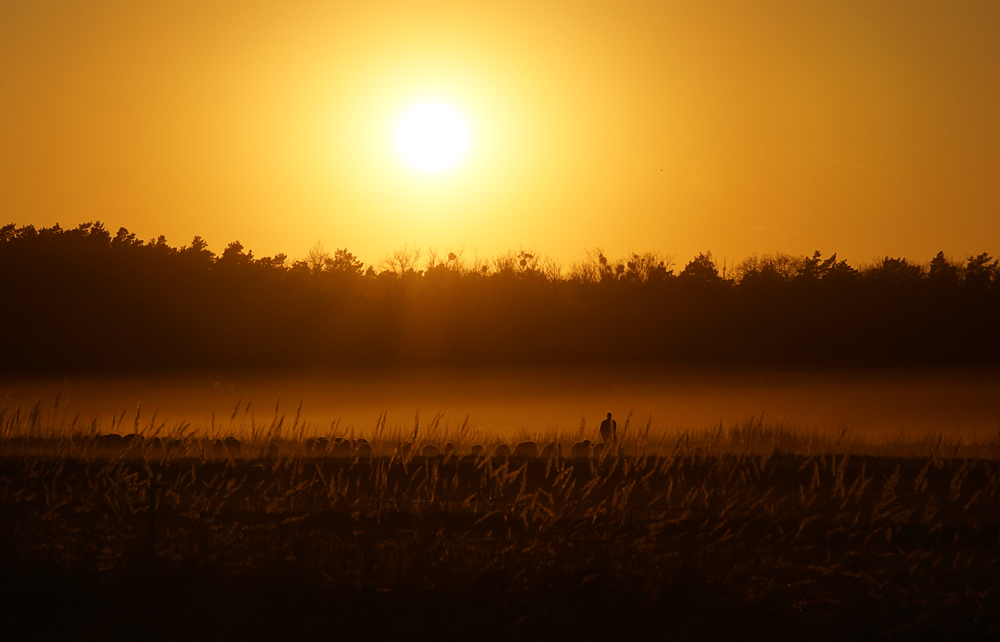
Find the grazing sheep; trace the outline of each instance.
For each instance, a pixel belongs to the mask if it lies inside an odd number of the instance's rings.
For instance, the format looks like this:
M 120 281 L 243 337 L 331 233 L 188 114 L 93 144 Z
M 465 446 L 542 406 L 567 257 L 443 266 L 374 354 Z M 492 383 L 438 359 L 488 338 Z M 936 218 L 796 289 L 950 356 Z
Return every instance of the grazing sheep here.
M 333 447 L 331 453 L 333 457 L 342 458 L 348 458 L 352 456 L 352 447 L 350 441 L 342 438 L 335 438 L 333 442 Z
M 538 454 L 538 449 L 536 444 L 530 440 L 517 445 L 513 453 L 513 456 L 519 458 L 535 458 Z
M 427 458 L 433 458 L 439 456 L 440 452 L 439 448 L 433 445 L 427 444 L 422 450 L 422 455 Z
M 280 452 L 280 448 L 278 444 L 273 442 L 267 446 L 266 453 L 266 457 L 269 459 L 277 459 Z
M 590 457 L 591 447 L 591 443 L 589 440 L 585 440 L 574 444 L 571 450 L 571 458 L 576 459 L 587 459 Z
M 371 446 L 367 440 L 362 438 L 353 443 L 358 457 L 367 459 L 372 457 L 373 452 Z
M 454 443 L 448 442 L 445 446 L 444 450 L 444 454 L 447 456 L 455 455 L 457 453 L 457 449 Z
M 166 452 L 168 456 L 173 454 L 182 455 L 186 449 L 185 444 L 181 440 L 177 439 L 172 439 L 167 442 L 166 447 Z
M 544 447 L 540 457 L 548 459 L 555 458 L 560 458 L 562 454 L 561 445 L 557 442 L 552 442 Z
M 318 439 L 314 438 L 308 438 L 304 443 L 305 454 L 313 454 L 317 447 Z
M 123 435 L 121 441 L 122 448 L 126 450 L 130 450 L 141 445 L 144 439 L 141 435 L 134 433 Z
M 322 455 L 326 452 L 329 445 L 329 440 L 325 438 L 321 437 L 315 440 L 315 444 L 314 448 L 316 455 Z
M 471 456 L 476 458 L 480 457 L 484 453 L 485 449 L 482 445 L 477 444 L 472 446 L 471 451 Z
M 241 451 L 241 442 L 231 435 L 224 440 L 224 444 L 228 457 L 234 458 L 240 455 Z
M 111 434 L 102 435 L 97 438 L 96 445 L 100 451 L 113 452 L 123 449 L 124 441 L 121 435 L 113 433 Z
M 210 453 L 212 457 L 221 458 L 226 458 L 226 447 L 224 443 L 221 439 L 216 439 L 212 444 L 210 449 Z
M 605 448 L 605 443 L 599 443 L 594 446 L 593 451 L 593 457 L 599 459 L 601 458 L 604 452 Z
M 544 448 L 542 448 L 542 458 L 547 459 L 558 458 L 562 457 L 562 447 L 557 440 L 552 442 Z
M 164 451 L 164 445 L 162 441 L 159 437 L 154 437 L 149 443 L 149 452 L 150 456 L 155 457 L 159 457 L 163 455 Z
M 494 457 L 502 459 L 507 459 L 511 456 L 511 451 L 509 447 L 505 444 L 499 444 L 496 448 L 494 452 Z

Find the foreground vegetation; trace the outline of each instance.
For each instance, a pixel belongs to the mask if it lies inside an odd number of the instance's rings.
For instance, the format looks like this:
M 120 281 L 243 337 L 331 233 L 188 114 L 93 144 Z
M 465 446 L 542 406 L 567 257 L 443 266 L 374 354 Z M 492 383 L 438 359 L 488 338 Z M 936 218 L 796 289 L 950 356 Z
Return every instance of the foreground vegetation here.
M 982 443 L 849 444 L 842 436 L 803 435 L 752 421 L 742 426 L 652 440 L 647 429 L 623 429 L 624 451 L 571 458 L 573 438 L 552 456 L 516 457 L 490 443 L 480 456 L 471 455 L 476 435 L 467 428 L 447 437 L 434 426 L 389 432 L 382 422 L 367 440 L 307 444 L 297 422 L 245 429 L 224 447 L 232 425 L 198 433 L 185 424 L 159 434 L 154 422 L 128 445 L 107 446 L 97 435 L 44 429 L 40 411 L 0 416 L 0 559 L 4 620 L 20 622 L 38 638 L 138 639 L 419 638 L 545 639 L 648 636 L 687 639 L 732 636 L 840 639 L 986 637 L 1000 633 L 1000 461 L 996 439 Z

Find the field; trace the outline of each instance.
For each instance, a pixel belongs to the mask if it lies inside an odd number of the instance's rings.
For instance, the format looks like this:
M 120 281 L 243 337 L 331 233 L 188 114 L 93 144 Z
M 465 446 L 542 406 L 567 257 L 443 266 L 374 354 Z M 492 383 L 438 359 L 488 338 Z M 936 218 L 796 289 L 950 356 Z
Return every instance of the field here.
M 465 424 L 445 435 L 439 420 L 391 430 L 382 419 L 370 434 L 329 433 L 326 445 L 307 435 L 298 417 L 242 426 L 237 417 L 201 428 L 119 420 L 116 425 L 83 427 L 60 420 L 57 406 L 6 410 L 0 416 L 0 554 L 3 618 L 25 632 L 24 639 L 190 639 L 477 638 L 484 639 L 637 638 L 710 639 L 724 636 L 821 639 L 987 637 L 1000 633 L 1000 448 L 994 435 L 970 444 L 944 437 L 866 443 L 839 435 L 797 431 L 756 419 L 705 431 L 653 436 L 648 426 L 622 421 L 621 450 L 571 457 L 576 436 L 561 435 L 561 455 L 510 456 Z M 129 444 L 100 435 L 136 433 Z

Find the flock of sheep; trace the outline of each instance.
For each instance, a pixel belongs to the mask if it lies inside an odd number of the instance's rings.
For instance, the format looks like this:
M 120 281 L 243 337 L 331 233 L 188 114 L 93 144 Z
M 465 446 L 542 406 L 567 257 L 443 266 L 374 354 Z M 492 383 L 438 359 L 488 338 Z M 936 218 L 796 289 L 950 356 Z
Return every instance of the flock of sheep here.
M 75 436 L 72 441 L 77 448 L 90 454 L 107 456 L 186 457 L 194 456 L 218 459 L 234 459 L 239 457 L 276 459 L 280 456 L 318 457 L 340 459 L 369 459 L 375 454 L 371 445 L 366 439 L 349 440 L 342 438 L 310 438 L 303 441 L 273 441 L 260 448 L 245 448 L 243 442 L 232 436 L 214 439 L 162 439 L 158 437 L 147 439 L 139 434 L 104 434 L 93 436 Z M 493 446 L 492 457 L 500 459 L 562 458 L 563 448 L 558 442 L 551 442 L 540 450 L 534 441 L 525 441 L 516 445 L 514 449 L 503 443 Z M 399 442 L 391 454 L 400 457 L 448 458 L 459 456 L 459 448 L 453 443 L 447 443 L 442 449 L 432 444 L 419 445 L 412 442 Z M 611 444 L 599 443 L 595 445 L 587 439 L 574 444 L 570 451 L 570 459 L 600 458 L 613 452 Z M 486 446 L 477 443 L 463 456 L 475 459 L 484 458 L 490 454 Z

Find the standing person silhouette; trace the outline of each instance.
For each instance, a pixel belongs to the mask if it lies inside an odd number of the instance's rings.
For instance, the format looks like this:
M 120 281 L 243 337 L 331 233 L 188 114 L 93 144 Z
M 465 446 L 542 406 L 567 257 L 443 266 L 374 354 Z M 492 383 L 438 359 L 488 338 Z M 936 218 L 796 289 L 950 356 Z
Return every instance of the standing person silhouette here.
M 617 422 L 612 419 L 612 413 L 609 412 L 606 419 L 600 424 L 600 433 L 602 440 L 606 443 L 610 442 L 613 443 L 617 443 Z

